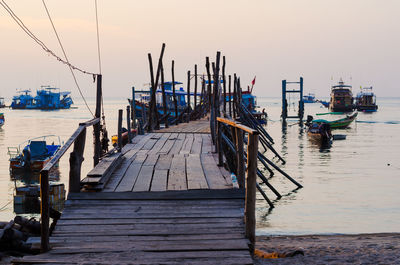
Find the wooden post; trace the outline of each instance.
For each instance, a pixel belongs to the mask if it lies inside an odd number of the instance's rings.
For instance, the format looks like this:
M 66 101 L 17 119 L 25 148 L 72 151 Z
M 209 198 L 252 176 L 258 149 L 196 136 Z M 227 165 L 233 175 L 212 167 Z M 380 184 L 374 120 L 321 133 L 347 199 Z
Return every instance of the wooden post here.
M 250 250 L 253 254 L 255 247 L 255 240 L 256 216 L 255 212 L 256 208 L 256 184 L 257 170 L 258 138 L 258 133 L 249 134 L 248 138 L 247 161 L 247 176 L 246 191 L 245 214 L 246 236 L 249 240 L 251 244 Z
M 237 80 L 236 73 L 234 74 L 233 87 L 233 117 L 234 121 L 236 119 L 237 103 Z
M 119 109 L 118 116 L 118 151 L 121 152 L 122 150 L 122 120 L 123 110 L 121 109 Z
M 231 118 L 232 116 L 232 103 L 231 96 L 232 98 L 231 83 L 231 75 L 228 76 L 229 82 L 229 102 L 228 100 L 229 104 L 229 114 Z
M 190 119 L 190 113 L 191 115 L 190 106 L 190 71 L 188 71 L 187 76 L 188 76 L 187 87 L 187 115 L 188 115 L 187 119 L 187 123 L 189 123 Z
M 152 132 L 153 128 L 153 123 L 152 125 L 153 119 L 153 101 L 155 101 L 155 91 L 154 76 L 152 59 L 151 55 L 149 52 L 148 57 L 150 70 L 151 86 L 151 91 L 150 100 L 148 108 L 148 119 L 147 130 L 148 132 Z M 144 104 L 143 106 L 143 112 L 144 110 Z M 153 97 L 153 93 L 154 95 L 154 100 Z
M 225 56 L 223 56 L 222 74 L 223 82 L 223 106 L 224 114 L 226 114 L 226 84 L 225 69 L 226 59 L 225 61 Z
M 287 109 L 286 92 L 286 80 L 282 80 L 282 115 L 281 113 L 282 120 L 284 120 L 285 122 L 287 115 Z
M 135 88 L 136 87 L 132 86 L 132 94 L 131 109 L 132 125 L 134 129 L 137 129 L 136 122 L 136 111 L 135 94 Z
M 194 69 L 195 73 L 194 76 L 195 80 L 194 95 L 194 111 L 196 111 L 197 103 L 197 64 L 195 64 L 195 68 Z
M 167 105 L 165 90 L 164 77 L 164 70 L 162 62 L 161 64 L 161 83 L 162 93 L 163 109 L 164 115 L 166 115 L 168 114 Z M 167 128 L 169 127 L 168 122 L 168 116 L 165 120 L 165 127 Z
M 211 107 L 212 98 L 211 87 L 211 77 L 210 68 L 209 57 L 206 57 L 206 66 L 208 81 L 207 91 L 208 99 L 209 108 L 208 108 L 210 111 Z
M 221 132 L 222 127 L 221 123 L 217 121 L 217 135 L 218 133 L 217 142 L 218 146 L 217 144 L 218 150 L 217 148 L 218 156 L 218 166 L 223 166 L 223 155 L 222 138 L 222 130 Z
M 40 176 L 40 186 L 41 208 L 41 252 L 46 252 L 50 250 L 49 237 L 49 213 L 50 209 L 49 204 L 49 180 L 48 171 L 42 170 Z
M 174 67 L 174 60 L 172 60 L 172 69 L 171 67 L 172 79 L 173 95 L 175 111 L 176 126 L 179 123 L 178 118 L 179 114 L 178 116 L 178 110 L 176 94 L 175 85 Z
M 243 136 L 243 132 L 240 128 L 235 128 L 236 134 L 236 138 L 237 158 L 237 175 L 238 183 L 240 188 L 244 188 L 245 186 L 245 174 L 244 155 L 244 149 Z
M 74 143 L 74 145 L 73 152 L 70 153 L 70 157 L 69 162 L 70 162 L 69 183 L 69 192 L 80 192 L 81 169 L 82 162 L 84 161 L 84 157 L 83 157 L 85 145 L 86 137 L 86 127 L 84 127 L 82 131 L 76 139 Z
M 127 106 L 127 121 L 128 137 L 128 143 L 132 143 L 132 138 L 133 138 L 131 130 L 130 115 L 131 111 L 130 113 L 130 106 Z
M 94 157 L 93 155 L 94 162 L 94 166 L 96 166 L 99 162 L 99 161 L 101 154 L 101 150 L 100 131 L 101 127 L 100 123 L 96 123 L 93 127 L 94 131 Z M 97 83 L 96 102 L 95 118 L 100 118 L 101 114 L 102 91 L 102 75 L 97 75 Z
M 201 96 L 200 101 L 202 105 L 201 106 L 201 116 L 202 118 L 205 114 L 206 106 L 205 107 L 207 99 L 205 88 L 205 79 L 204 75 L 202 75 L 202 79 L 201 83 L 202 87 L 201 92 Z

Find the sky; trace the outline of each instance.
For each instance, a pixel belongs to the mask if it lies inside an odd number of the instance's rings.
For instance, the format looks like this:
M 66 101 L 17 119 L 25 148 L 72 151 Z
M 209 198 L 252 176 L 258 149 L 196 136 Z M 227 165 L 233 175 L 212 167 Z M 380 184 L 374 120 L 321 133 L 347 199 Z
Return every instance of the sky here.
M 254 91 L 257 96 L 281 96 L 281 80 L 296 81 L 303 76 L 305 93 L 316 93 L 317 97 L 328 97 L 331 86 L 342 77 L 345 82 L 353 85 L 353 92 L 357 92 L 361 86 L 373 86 L 377 97 L 399 97 L 400 55 L 400 20 L 398 16 L 400 0 L 252 0 L 247 1 L 231 0 L 205 0 L 201 1 L 183 0 L 112 1 L 98 0 L 98 6 L 103 92 L 105 97 L 129 97 L 132 85 L 141 90 L 150 80 L 147 54 L 151 52 L 155 66 L 162 43 L 166 43 L 164 66 L 167 80 L 171 79 L 171 61 L 175 60 L 176 79 L 186 83 L 187 70 L 194 70 L 194 64 L 198 65 L 199 73 L 205 73 L 205 56 L 215 60 L 216 52 L 220 51 L 227 58 L 226 73 L 241 76 L 241 84 L 245 87 L 257 76 Z M 79 97 L 78 92 L 68 68 L 49 55 L 20 29 L 4 9 L 0 6 L 0 81 L 0 96 L 11 98 L 17 89 L 36 89 L 43 85 L 55 86 L 72 93 L 72 97 Z M 74 65 L 87 71 L 99 73 L 94 1 L 71 0 L 67 1 L 45 0 L 70 62 Z M 30 30 L 53 51 L 61 57 L 61 51 L 41 0 L 5 0 Z M 95 97 L 95 86 L 92 76 L 77 73 L 78 81 L 86 97 Z

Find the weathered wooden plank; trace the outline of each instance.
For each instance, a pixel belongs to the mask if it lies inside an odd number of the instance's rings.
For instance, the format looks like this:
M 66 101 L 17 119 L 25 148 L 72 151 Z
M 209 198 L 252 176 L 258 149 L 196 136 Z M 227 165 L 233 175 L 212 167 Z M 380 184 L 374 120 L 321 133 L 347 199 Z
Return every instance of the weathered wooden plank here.
M 212 189 L 228 189 L 233 187 L 227 183 L 215 161 L 212 155 L 213 154 L 203 154 L 205 153 L 201 154 L 201 160 L 205 176 L 206 176 L 207 182 L 211 190 Z
M 229 187 L 233 188 L 231 173 L 223 167 L 217 167 L 219 168 L 221 173 L 225 180 L 225 181 Z M 212 153 L 213 157 L 216 164 L 218 164 L 218 154 L 216 153 Z
M 202 140 L 202 153 L 211 153 L 212 151 L 212 143 L 211 136 L 208 134 L 205 134 L 201 135 L 203 139 Z
M 179 133 L 176 139 L 174 144 L 169 152 L 169 154 L 178 154 L 182 148 L 184 141 L 186 137 L 186 134 L 182 133 Z
M 154 136 L 153 137 L 149 139 L 146 143 L 141 149 L 144 150 L 151 150 L 152 148 L 158 140 L 160 138 L 153 138 Z
M 164 154 L 160 154 L 156 164 L 155 167 L 155 169 L 160 170 L 169 170 L 170 168 L 173 156 L 174 155 Z
M 238 225 L 239 224 L 243 224 L 243 218 L 185 218 L 157 219 L 151 218 L 153 219 L 116 219 L 118 218 L 110 219 L 103 219 L 100 217 L 93 219 L 61 219 L 57 222 L 57 226 L 86 225 L 111 224 L 109 225 L 118 224 L 170 224 L 170 223 L 177 224 L 209 224 L 211 225 L 215 223 L 229 223 Z
M 171 191 L 173 190 L 162 192 L 118 192 L 116 193 L 112 192 L 80 193 L 69 193 L 68 199 L 91 200 L 148 200 L 176 200 L 181 199 L 186 200 L 209 199 L 244 199 L 244 189 L 212 189 L 208 190 L 193 190 L 189 191 L 185 190 L 181 191 Z
M 171 133 L 169 137 L 162 148 L 160 149 L 158 153 L 166 154 L 170 151 L 174 144 L 178 136 L 178 134 L 176 133 Z
M 85 184 L 92 184 L 103 183 L 107 182 L 112 172 L 122 161 L 121 156 L 123 155 L 120 153 L 115 153 L 105 158 L 104 158 L 97 164 L 95 168 L 93 168 L 81 182 Z
M 149 191 L 152 178 L 154 166 L 148 166 L 143 164 L 140 171 L 135 183 L 132 191 Z
M 163 147 L 168 140 L 169 136 L 170 138 L 171 133 L 165 133 L 160 135 L 162 136 L 159 139 L 149 152 L 149 154 L 157 154 Z
M 168 190 L 187 190 L 186 169 L 185 163 L 186 157 L 182 154 L 175 154 L 173 158 L 172 159 L 170 170 L 168 178 Z
M 191 150 L 193 143 L 194 138 L 193 134 L 189 133 L 191 134 L 187 134 L 182 147 L 181 152 L 180 150 L 179 154 L 189 154 Z
M 199 154 L 190 154 L 186 159 L 187 182 L 187 183 L 189 191 L 191 189 L 208 189 L 209 187 L 206 180 L 201 163 Z
M 130 191 L 132 190 L 140 171 L 141 167 L 143 163 L 147 157 L 146 155 L 137 155 L 136 157 L 129 166 L 124 175 L 122 179 L 115 190 L 117 192 L 125 192 Z
M 195 134 L 194 137 L 194 139 L 192 147 L 190 153 L 193 154 L 201 154 L 202 143 L 203 139 L 202 135 L 198 134 Z
M 153 178 L 151 185 L 151 191 L 165 191 L 167 190 L 167 186 L 168 170 L 162 169 L 157 169 L 154 171 Z

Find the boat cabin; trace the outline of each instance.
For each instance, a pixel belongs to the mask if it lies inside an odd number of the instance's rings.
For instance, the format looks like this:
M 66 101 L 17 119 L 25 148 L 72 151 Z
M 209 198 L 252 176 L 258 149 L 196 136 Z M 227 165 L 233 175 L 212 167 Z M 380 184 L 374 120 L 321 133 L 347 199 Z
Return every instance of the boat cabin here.
M 341 78 L 338 84 L 331 87 L 331 95 L 329 107 L 332 112 L 351 112 L 353 109 L 353 101 L 352 86 L 350 85 L 345 85 L 342 79 Z

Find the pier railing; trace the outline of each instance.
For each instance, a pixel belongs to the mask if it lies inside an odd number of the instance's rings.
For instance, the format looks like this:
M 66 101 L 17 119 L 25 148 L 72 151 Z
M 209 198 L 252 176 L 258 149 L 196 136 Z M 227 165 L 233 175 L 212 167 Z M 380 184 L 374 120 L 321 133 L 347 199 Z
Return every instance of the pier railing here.
M 67 141 L 50 161 L 43 168 L 40 173 L 40 186 L 41 208 L 41 251 L 45 252 L 50 249 L 49 240 L 49 236 L 50 232 L 49 227 L 50 214 L 49 193 L 49 172 L 58 162 L 71 146 L 74 143 L 73 151 L 70 155 L 69 192 L 79 192 L 80 188 L 81 170 L 81 166 L 84 159 L 83 155 L 85 147 L 86 135 L 86 128 L 90 126 L 97 126 L 100 122 L 100 118 L 95 118 L 80 124 L 78 128 Z M 98 144 L 95 143 L 95 149 Z M 99 157 L 94 159 L 98 161 Z
M 258 138 L 259 134 L 257 130 L 252 129 L 233 120 L 217 117 L 218 126 L 217 137 L 217 141 L 218 163 L 221 167 L 224 163 L 223 139 L 225 136 L 221 127 L 226 126 L 230 128 L 235 139 L 233 148 L 235 149 L 236 157 L 235 157 L 237 168 L 235 171 L 238 181 L 239 188 L 245 188 L 246 195 L 245 200 L 245 221 L 246 237 L 249 239 L 252 246 L 250 250 L 254 250 L 255 241 L 256 219 L 255 210 L 257 183 L 256 184 L 257 174 Z M 244 137 L 247 133 L 247 160 L 244 159 Z

